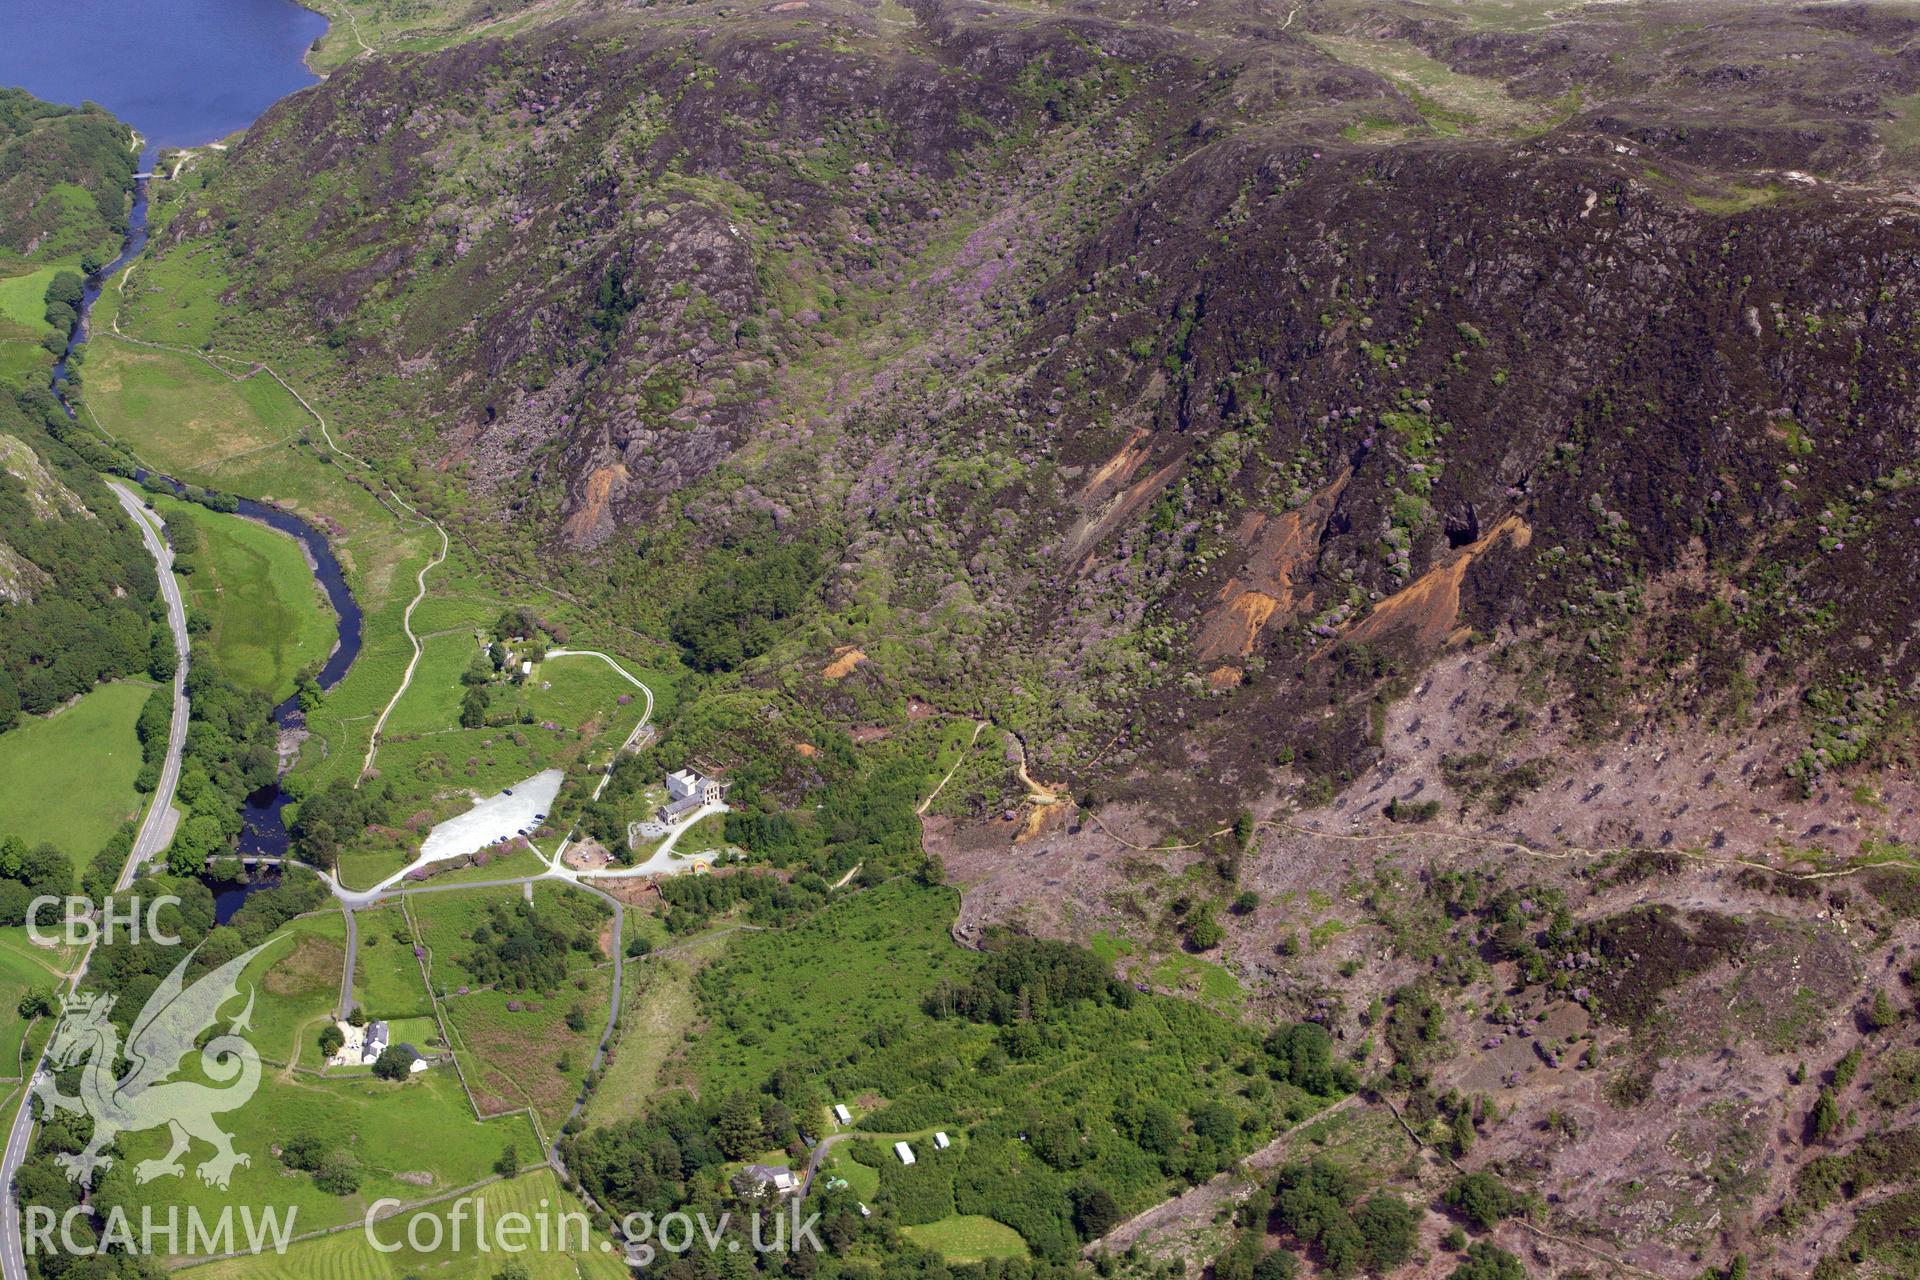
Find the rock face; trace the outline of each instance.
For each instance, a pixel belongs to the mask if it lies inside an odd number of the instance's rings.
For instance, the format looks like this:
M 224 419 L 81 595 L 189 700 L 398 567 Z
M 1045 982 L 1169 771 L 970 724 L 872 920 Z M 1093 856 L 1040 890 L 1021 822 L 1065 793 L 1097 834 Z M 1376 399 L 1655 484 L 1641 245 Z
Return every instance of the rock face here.
M 1376 757 L 1364 711 L 1375 690 L 1475 634 L 1530 633 L 1565 713 L 1612 733 L 1652 687 L 1694 711 L 1739 692 L 1762 664 L 1822 690 L 1912 678 L 1911 335 L 1919 249 L 1899 120 L 1920 80 L 1911 18 L 1880 9 L 1729 7 L 1696 24 L 1608 8 L 1531 29 L 1471 29 L 1441 12 L 1204 3 L 1181 13 L 1108 2 L 1048 15 L 929 0 L 909 10 L 823 3 L 738 14 L 583 13 L 429 54 L 360 59 L 269 113 L 164 235 L 163 252 L 218 247 L 245 297 L 330 345 L 336 394 L 364 404 L 362 441 L 459 477 L 474 538 L 532 539 L 625 577 L 623 553 L 678 558 L 766 536 L 830 543 L 829 604 L 883 579 L 893 626 L 944 637 L 946 647 L 862 673 L 869 685 L 961 694 L 986 680 L 1014 704 L 1040 679 L 1075 694 L 1023 709 L 1045 767 L 1088 786 L 1173 783 L 1195 752 L 1221 763 L 1224 798 L 1272 787 L 1287 754 L 1335 777 Z
M 1609 724 L 1643 660 L 1649 590 L 1680 620 L 1729 609 L 1740 639 L 1716 638 L 1713 679 L 1770 650 L 1844 681 L 1886 660 L 1907 671 L 1905 591 L 1848 593 L 1857 574 L 1912 563 L 1900 462 L 1913 446 L 1908 342 L 1919 241 L 1898 190 L 1914 163 L 1886 131 L 1919 81 L 1910 19 L 1879 10 L 1730 8 L 1659 43 L 1636 36 L 1650 15 L 1594 10 L 1538 30 L 1470 30 L 1440 12 L 1205 3 L 1180 13 L 1106 2 L 1049 16 L 929 0 L 909 10 L 826 3 L 736 14 L 693 4 L 677 17 L 592 11 L 430 54 L 360 59 L 269 113 L 164 236 L 163 251 L 219 244 L 247 300 L 315 333 L 338 354 L 336 391 L 364 399 L 367 447 L 407 452 L 477 493 L 476 524 L 602 559 L 633 544 L 714 546 L 750 527 L 828 529 L 841 548 L 827 600 L 877 572 L 894 576 L 893 615 L 950 636 L 958 665 L 928 660 L 910 674 L 933 690 L 996 666 L 976 638 L 998 628 L 1026 666 L 1085 692 L 1038 726 L 1120 729 L 1112 752 L 1041 741 L 1051 768 L 1116 776 L 1150 765 L 1154 746 L 1122 722 L 1146 709 L 1172 764 L 1208 731 L 1182 726 L 1195 690 L 1288 730 L 1361 649 L 1398 668 L 1471 631 L 1541 627 L 1575 656 L 1554 666 L 1576 715 Z M 1354 698 L 1338 698 L 1314 751 L 1337 772 L 1370 756 Z M 1232 729 L 1235 786 L 1267 786 L 1273 749 Z

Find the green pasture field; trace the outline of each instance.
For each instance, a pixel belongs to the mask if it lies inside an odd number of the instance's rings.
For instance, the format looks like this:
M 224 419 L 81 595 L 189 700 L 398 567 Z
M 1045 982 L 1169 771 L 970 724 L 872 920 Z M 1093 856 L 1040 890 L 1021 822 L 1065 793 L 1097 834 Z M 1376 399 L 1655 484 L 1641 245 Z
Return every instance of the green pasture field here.
M 34 342 L 54 330 L 45 320 L 45 296 L 48 285 L 61 269 L 78 270 L 71 264 L 56 264 L 17 274 L 0 277 L 0 337 L 18 338 Z
M 231 309 L 220 299 L 231 283 L 202 246 L 178 247 L 159 252 L 150 238 L 149 246 L 132 270 L 122 273 L 110 290 L 122 328 L 148 340 L 198 348 L 215 340 L 222 319 Z
M 977 1215 L 954 1215 L 932 1223 L 901 1227 L 901 1234 L 915 1244 L 938 1253 L 951 1262 L 975 1262 L 990 1259 L 1027 1257 L 1029 1251 L 1023 1238 L 1010 1227 L 993 1219 Z
M 551 732 L 529 724 L 504 727 L 449 731 L 382 743 L 378 764 L 378 775 L 394 782 L 397 814 L 404 817 L 416 809 L 426 809 L 435 823 L 468 809 L 473 796 L 488 796 L 550 767 L 567 767 L 577 753 L 572 734 Z
M 469 940 L 474 929 L 488 918 L 495 902 L 511 905 L 524 900 L 523 886 L 516 885 L 463 891 L 415 895 L 408 904 L 419 936 L 429 952 L 431 978 L 435 991 L 444 994 L 478 982 L 462 961 L 474 948 Z M 534 908 L 543 912 L 563 912 L 584 923 L 600 900 L 583 891 L 555 881 L 533 885 Z M 565 962 L 569 972 L 594 968 L 606 958 L 571 952 Z
M 265 1061 L 280 1065 L 293 1064 L 318 1069 L 322 1064 L 318 1053 L 317 1032 L 332 1019 L 339 998 L 345 960 L 345 918 L 338 909 L 331 908 L 288 922 L 242 976 L 241 991 L 252 991 L 254 1003 L 251 1039 Z
M 466 690 L 460 679 L 478 650 L 474 632 L 462 629 L 428 636 L 423 642 L 423 652 L 411 684 L 394 709 L 384 732 L 392 739 L 459 728 L 461 706 Z
M 159 495 L 153 501 L 163 517 L 185 510 L 201 532 L 202 548 L 195 558 L 196 572 L 181 579 L 190 607 L 208 617 L 212 628 L 196 641 L 226 678 L 278 701 L 292 694 L 299 670 L 323 662 L 335 646 L 338 626 L 296 540 L 255 520 L 211 511 Z
M 355 1228 L 296 1244 L 283 1255 L 266 1253 L 207 1264 L 179 1273 L 190 1280 L 404 1280 L 491 1280 L 510 1259 L 524 1264 L 530 1280 L 624 1280 L 630 1273 L 603 1237 L 591 1236 L 586 1251 L 533 1250 L 516 1255 L 480 1251 L 473 1245 L 471 1206 L 463 1249 L 455 1250 L 449 1217 L 452 1201 L 387 1218 L 373 1228 L 380 1243 L 407 1245 L 410 1229 L 423 1244 L 436 1237 L 432 1229 L 410 1227 L 414 1216 L 440 1217 L 439 1249 L 422 1253 L 406 1247 L 388 1254 L 377 1250 L 362 1229 Z M 474 1194 L 484 1197 L 486 1217 L 496 1222 L 507 1213 L 554 1216 L 584 1211 L 576 1198 L 560 1187 L 551 1169 L 539 1168 L 510 1181 L 493 1183 Z M 569 1226 L 569 1243 L 579 1243 L 580 1227 Z
M 547 864 L 544 858 L 530 848 L 521 847 L 510 852 L 482 851 L 479 855 L 487 860 L 430 876 L 428 883 L 439 885 L 456 884 L 535 876 L 545 871 Z
M 502 1148 L 510 1142 L 526 1153 L 538 1151 L 537 1140 L 524 1116 L 477 1121 L 455 1072 L 435 1068 L 393 1083 L 366 1076 L 329 1078 L 268 1068 L 251 1100 L 221 1115 L 237 1152 L 247 1154 L 252 1162 L 235 1170 L 226 1191 L 205 1185 L 192 1168 L 212 1152 L 197 1142 L 187 1157 L 184 1177 L 162 1177 L 126 1188 L 126 1200 L 137 1221 L 138 1206 L 178 1204 L 214 1216 L 227 1204 L 274 1205 L 297 1211 L 299 1231 L 358 1223 L 375 1201 L 388 1196 L 410 1204 L 487 1178 Z M 321 1190 L 308 1175 L 288 1171 L 271 1152 L 277 1145 L 311 1136 L 350 1156 L 361 1172 L 359 1189 L 344 1197 Z M 163 1155 L 169 1142 L 165 1126 L 122 1137 L 126 1166 Z
M 236 381 L 204 360 L 176 352 L 154 350 L 119 341 L 95 327 L 96 340 L 88 344 L 84 403 L 102 430 L 127 444 L 143 461 L 174 476 L 224 488 L 216 476 L 222 463 L 265 452 L 279 453 L 310 421 L 296 402 L 278 384 L 261 374 Z
M 611 968 L 600 964 L 602 956 L 568 953 L 566 980 L 554 991 L 495 991 L 483 988 L 462 963 L 473 952 L 472 931 L 489 916 L 493 903 L 515 903 L 523 898 L 521 886 L 417 896 L 408 903 L 419 933 L 429 950 L 432 987 L 441 995 L 439 1011 L 470 1088 L 485 1115 L 531 1106 L 554 1133 L 579 1091 L 604 1024 L 611 993 Z M 556 883 L 534 885 L 533 904 L 542 913 L 566 913 L 584 921 L 598 901 L 580 890 Z M 582 1006 L 586 1024 L 580 1032 L 567 1027 L 565 1019 L 575 1004 Z M 522 1007 L 510 1012 L 509 1002 Z
M 48 379 L 54 359 L 38 342 L 15 338 L 0 338 L 0 385 L 21 389 L 44 386 Z
M 144 762 L 134 726 L 154 685 L 129 679 L 100 686 L 63 709 L 44 717 L 23 716 L 17 727 L 0 735 L 0 835 L 15 835 L 31 847 L 49 841 L 69 856 L 77 871 L 83 870 L 123 823 L 140 815 L 145 800 L 133 787 Z
M 416 589 L 416 574 L 439 549 L 439 537 L 422 521 L 387 506 L 357 480 L 358 467 L 323 448 L 318 425 L 290 394 L 263 373 L 234 383 L 225 374 L 246 374 L 251 362 L 220 354 L 217 367 L 193 354 L 140 347 L 115 337 L 111 327 L 122 306 L 118 291 L 109 288 L 96 308 L 88 369 L 87 414 L 103 431 L 124 440 L 148 463 L 183 480 L 285 506 L 322 530 L 340 561 L 364 618 L 362 649 L 347 675 L 308 719 L 311 732 L 300 766 L 321 782 L 358 773 L 372 724 L 402 678 L 411 649 L 402 629 L 402 616 Z M 125 328 L 128 337 L 173 343 L 182 335 L 163 326 L 148 332 L 152 317 L 137 304 L 147 268 L 136 270 Z M 185 259 L 169 268 L 182 278 L 210 267 Z M 444 565 L 428 577 L 434 590 L 451 584 Z
M 30 991 L 57 992 L 64 986 L 64 972 L 73 959 L 63 952 L 39 947 L 27 937 L 25 925 L 0 929 L 0 1078 L 18 1078 L 23 1074 L 21 1063 L 29 1023 L 17 1015 L 16 1008 L 21 998 Z
M 356 912 L 356 922 L 359 939 L 354 982 L 354 1000 L 369 1018 L 390 1020 L 431 1014 L 431 1005 L 413 949 L 410 929 L 398 904 Z

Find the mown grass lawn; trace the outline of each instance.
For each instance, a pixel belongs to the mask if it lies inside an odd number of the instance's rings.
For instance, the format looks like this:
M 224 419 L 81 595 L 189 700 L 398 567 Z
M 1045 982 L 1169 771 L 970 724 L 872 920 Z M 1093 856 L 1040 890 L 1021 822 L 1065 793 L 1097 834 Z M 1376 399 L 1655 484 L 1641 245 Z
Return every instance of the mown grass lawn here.
M 134 725 L 154 685 L 132 680 L 102 685 L 63 709 L 45 717 L 23 717 L 16 727 L 0 736 L 0 835 L 15 835 L 31 847 L 49 841 L 69 856 L 77 871 L 83 869 L 123 823 L 140 815 L 144 799 L 133 787 L 144 761 Z
M 916 1244 L 940 1254 L 949 1261 L 972 1262 L 988 1259 L 1026 1257 L 1029 1251 L 1023 1238 L 1011 1228 L 991 1218 L 975 1215 L 954 1215 L 929 1224 L 901 1227 L 901 1234 Z
M 208 617 L 212 627 L 196 642 L 227 679 L 280 700 L 292 694 L 299 670 L 323 662 L 334 647 L 338 626 L 295 539 L 264 524 L 236 515 L 222 514 L 161 496 L 153 501 L 164 518 L 184 511 L 200 531 L 202 549 L 191 559 L 197 571 L 180 579 L 190 608 Z
M 550 1169 L 540 1168 L 511 1181 L 491 1184 L 475 1194 L 484 1198 L 486 1218 L 497 1223 L 507 1213 L 524 1213 L 534 1220 L 544 1217 L 551 1221 L 552 1248 L 513 1255 L 477 1250 L 471 1228 L 471 1206 L 462 1249 L 455 1250 L 449 1218 L 451 1202 L 384 1219 L 372 1229 L 380 1243 L 403 1245 L 397 1252 L 381 1253 L 359 1227 L 294 1245 L 283 1256 L 269 1253 L 206 1264 L 178 1273 L 189 1280 L 396 1280 L 414 1276 L 426 1280 L 491 1280 L 511 1259 L 523 1263 L 531 1280 L 624 1280 L 628 1273 L 618 1253 L 603 1247 L 606 1238 L 592 1235 L 581 1248 L 580 1201 L 560 1187 Z M 567 1229 L 571 1250 L 559 1250 L 560 1214 L 580 1214 Z M 426 1253 L 405 1247 L 411 1232 L 422 1243 L 439 1236 L 441 1247 Z M 413 1216 L 440 1217 L 439 1233 L 428 1227 L 410 1228 Z

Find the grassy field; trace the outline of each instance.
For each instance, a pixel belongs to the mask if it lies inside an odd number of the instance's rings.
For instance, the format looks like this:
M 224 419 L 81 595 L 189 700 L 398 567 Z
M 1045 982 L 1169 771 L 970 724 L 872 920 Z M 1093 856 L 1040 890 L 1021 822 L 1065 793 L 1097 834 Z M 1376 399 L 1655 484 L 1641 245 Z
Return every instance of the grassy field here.
M 510 1143 L 531 1158 L 538 1141 L 524 1116 L 477 1122 L 455 1072 L 442 1066 L 393 1083 L 367 1077 L 323 1078 L 268 1070 L 251 1100 L 221 1116 L 237 1151 L 249 1155 L 252 1163 L 235 1170 L 228 1191 L 205 1186 L 191 1171 L 179 1178 L 157 1178 L 130 1191 L 129 1204 L 192 1205 L 215 1215 L 224 1204 L 275 1205 L 297 1210 L 299 1230 L 312 1230 L 359 1221 L 373 1202 L 386 1196 L 413 1203 L 486 1178 L 504 1146 Z M 350 1157 L 360 1171 L 360 1186 L 352 1195 L 339 1196 L 320 1190 L 311 1177 L 286 1170 L 272 1150 L 296 1138 L 315 1138 Z M 164 1154 L 168 1132 L 162 1127 L 122 1137 L 127 1158 L 134 1161 Z M 188 1159 L 195 1161 L 209 1153 L 197 1146 Z
M 126 680 L 96 688 L 71 705 L 47 717 L 24 717 L 16 728 L 0 735 L 0 835 L 16 835 L 30 846 L 49 841 L 69 855 L 77 869 L 83 868 L 122 824 L 140 813 L 143 799 L 133 787 L 142 766 L 142 753 L 134 728 L 153 685 Z
M 111 328 L 123 305 L 119 290 L 108 289 L 94 311 L 95 334 L 87 370 L 89 415 L 107 432 L 121 437 L 155 467 L 185 480 L 285 506 L 325 531 L 364 616 L 364 646 L 348 674 L 309 718 L 310 737 L 301 765 L 323 781 L 357 772 L 373 719 L 398 685 L 411 651 L 400 622 L 415 589 L 415 575 L 438 548 L 439 540 L 424 523 L 390 509 L 353 478 L 344 462 L 313 441 L 319 429 L 294 398 L 264 375 L 234 383 L 204 361 L 182 353 L 152 351 L 113 338 Z M 161 276 L 180 284 L 182 305 L 172 311 L 209 310 L 216 281 L 203 261 L 182 257 L 161 271 L 145 265 L 136 274 L 125 316 L 127 334 L 151 341 L 180 342 L 184 333 L 164 317 L 172 313 L 142 291 Z M 221 367 L 244 373 L 247 362 L 231 359 Z M 437 586 L 453 581 L 451 566 Z
M 423 643 L 423 653 L 412 684 L 396 706 L 387 726 L 388 735 L 394 738 L 458 728 L 461 703 L 466 690 L 459 680 L 478 650 L 473 631 L 462 629 L 428 636 Z
M 847 1149 L 847 1144 L 841 1143 L 832 1150 L 823 1165 L 824 1173 L 846 1180 L 855 1196 L 863 1202 L 871 1204 L 879 1189 L 879 1172 L 876 1168 L 860 1163 Z
M 504 36 L 532 21 L 571 8 L 570 0 L 538 5 L 520 3 L 477 10 L 458 0 L 419 0 L 405 4 L 386 3 L 381 0 L 317 0 L 313 7 L 330 18 L 330 26 L 311 54 L 312 66 L 323 71 L 334 69 L 369 48 L 381 51 L 430 51 L 478 36 Z
M 242 991 L 253 988 L 254 1000 L 252 1041 L 265 1061 L 283 1065 L 292 1064 L 316 1069 L 321 1065 L 317 1041 L 318 1030 L 331 1020 L 338 1001 L 345 960 L 345 918 L 336 908 L 289 922 L 280 932 L 282 936 L 257 958 L 242 977 Z
M 54 358 L 36 342 L 18 338 L 0 337 L 0 384 L 18 389 L 42 386 L 46 383 Z
M 36 342 L 54 329 L 45 320 L 45 296 L 48 285 L 62 266 L 50 265 L 24 273 L 0 277 L 0 337 Z
M 357 912 L 359 943 L 355 969 L 354 1000 L 371 1019 L 391 1019 L 430 1015 L 431 1006 L 411 940 L 411 930 L 398 905 Z
M 382 1220 L 373 1230 L 381 1243 L 406 1245 L 411 1229 L 423 1243 L 436 1235 L 430 1227 L 411 1228 L 410 1219 L 417 1215 L 441 1217 L 441 1248 L 425 1253 L 406 1248 L 388 1254 L 378 1251 L 359 1227 L 294 1245 L 285 1255 L 264 1254 L 203 1265 L 180 1273 L 191 1280 L 399 1280 L 406 1276 L 424 1280 L 487 1280 L 500 1272 L 507 1259 L 499 1252 L 481 1253 L 474 1245 L 469 1212 L 464 1248 L 455 1250 L 448 1218 L 451 1202 Z M 496 1222 L 508 1212 L 553 1219 L 553 1245 L 559 1245 L 559 1215 L 580 1212 L 579 1201 L 559 1186 L 552 1171 L 542 1167 L 509 1182 L 491 1184 L 474 1194 L 484 1198 L 486 1217 Z M 594 1237 L 584 1251 L 535 1250 L 513 1256 L 524 1265 L 530 1280 L 622 1280 L 628 1273 L 618 1254 L 605 1247 L 605 1238 Z M 568 1226 L 569 1243 L 579 1244 L 580 1227 Z
M 14 1012 L 21 997 L 33 990 L 54 992 L 64 983 L 59 970 L 72 964 L 71 956 L 36 946 L 27 937 L 24 925 L 0 929 L 0 1079 L 21 1076 L 20 1058 L 29 1024 Z
M 333 648 L 337 633 L 336 621 L 306 563 L 302 549 L 293 538 L 254 520 L 220 513 L 160 496 L 153 501 L 163 517 L 185 510 L 200 531 L 203 546 L 194 558 L 196 572 L 181 579 L 190 606 L 211 621 L 211 629 L 195 642 L 196 652 L 204 648 L 227 679 L 280 700 L 293 693 L 295 676 L 301 669 L 324 661 Z
M 902 1227 L 901 1234 L 916 1244 L 940 1254 L 950 1262 L 974 1262 L 988 1259 L 1026 1257 L 1029 1251 L 1023 1238 L 1011 1228 L 990 1218 L 976 1215 L 954 1215 L 932 1223 Z
M 108 334 L 89 346 L 85 393 L 86 405 L 102 429 L 129 445 L 145 462 L 182 478 L 212 477 L 223 461 L 275 449 L 305 429 L 310 421 L 294 400 L 272 380 L 259 375 L 236 382 L 202 360 L 171 352 L 151 350 L 113 341 Z
M 1351 38 L 1321 35 L 1309 38 L 1324 51 L 1344 62 L 1380 74 L 1405 93 L 1430 130 L 1445 137 L 1463 134 L 1525 134 L 1545 129 L 1570 112 L 1574 103 L 1525 101 L 1511 97 L 1497 80 L 1457 72 L 1408 41 Z
M 431 983 L 441 995 L 440 1014 L 468 1082 L 484 1115 L 531 1106 L 554 1133 L 582 1086 L 593 1049 L 602 1031 L 611 994 L 611 967 L 597 967 L 602 957 L 573 951 L 567 956 L 567 980 L 551 991 L 497 991 L 485 988 L 463 964 L 478 945 L 469 940 L 475 928 L 489 917 L 493 904 L 519 902 L 522 890 L 517 887 L 431 895 L 416 899 L 408 905 L 431 960 Z M 535 885 L 533 902 L 538 912 L 579 916 L 597 902 L 581 891 L 556 884 Z M 567 1026 L 568 1013 L 577 1005 L 585 1016 L 582 1030 Z
M 672 954 L 627 964 L 619 1037 L 585 1114 L 589 1126 L 615 1124 L 642 1115 L 648 1101 L 666 1085 L 670 1060 L 684 1048 L 687 1032 L 697 1018 L 692 981 L 698 970 L 725 950 L 726 936 L 710 936 Z M 626 926 L 632 930 L 637 922 L 630 912 Z

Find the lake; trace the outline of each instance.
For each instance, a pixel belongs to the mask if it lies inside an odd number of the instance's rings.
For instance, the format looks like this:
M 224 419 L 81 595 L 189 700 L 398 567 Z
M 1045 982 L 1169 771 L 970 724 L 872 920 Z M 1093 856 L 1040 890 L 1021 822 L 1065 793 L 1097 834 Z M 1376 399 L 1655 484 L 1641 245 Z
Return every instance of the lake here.
M 326 19 L 288 0 L 5 0 L 0 11 L 0 85 L 19 86 L 48 101 L 71 104 L 94 100 L 137 129 L 151 147 L 192 146 L 210 142 L 247 127 L 277 99 L 318 81 L 302 62 L 305 52 L 326 29 Z

